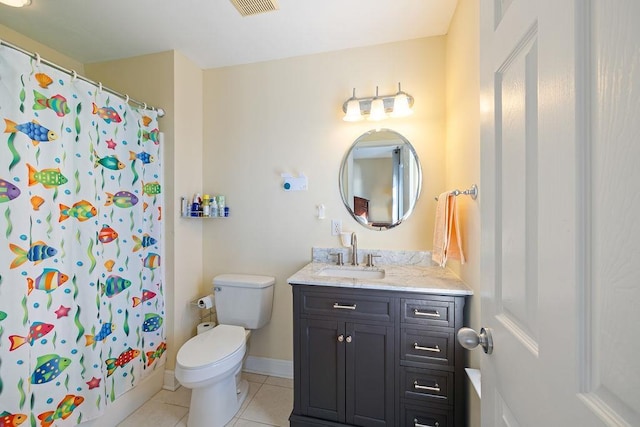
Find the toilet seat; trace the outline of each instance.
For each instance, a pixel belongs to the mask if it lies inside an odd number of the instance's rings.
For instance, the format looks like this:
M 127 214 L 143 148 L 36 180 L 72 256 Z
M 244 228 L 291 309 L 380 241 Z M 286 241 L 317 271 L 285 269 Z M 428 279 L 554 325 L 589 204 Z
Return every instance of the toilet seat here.
M 246 335 L 245 330 L 242 326 L 226 325 L 218 325 L 212 329 L 201 334 L 195 336 L 187 341 L 180 349 L 177 356 L 177 363 L 184 369 L 202 369 L 214 364 L 220 363 L 229 358 L 233 358 L 234 354 L 241 350 L 244 351 L 246 344 Z

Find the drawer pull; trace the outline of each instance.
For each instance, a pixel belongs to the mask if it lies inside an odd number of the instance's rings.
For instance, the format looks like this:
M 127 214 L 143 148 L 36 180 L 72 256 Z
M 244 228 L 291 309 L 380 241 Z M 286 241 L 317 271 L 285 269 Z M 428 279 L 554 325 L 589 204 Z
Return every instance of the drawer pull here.
M 417 418 L 414 418 L 413 423 L 414 421 L 414 427 L 438 427 L 440 426 L 439 422 L 435 422 L 435 424 L 431 425 L 423 424 L 419 423 Z
M 356 308 L 356 304 L 348 305 L 343 305 L 337 302 L 333 304 L 333 308 L 336 309 L 340 309 L 355 310 Z
M 339 342 L 343 342 L 344 340 L 344 335 L 340 335 L 337 337 L 337 341 Z
M 434 387 L 419 385 L 417 381 L 418 380 L 414 381 L 414 389 L 419 390 L 424 390 L 436 392 L 440 392 L 442 390 L 436 382 Z
M 442 351 L 441 350 L 437 344 L 435 347 L 426 347 L 418 345 L 418 343 L 414 343 L 413 346 L 415 350 L 427 351 L 432 352 L 438 353 Z
M 415 316 L 424 316 L 429 317 L 440 318 L 441 316 L 438 310 L 428 311 L 424 312 L 420 311 L 416 308 L 414 308 L 413 311 Z

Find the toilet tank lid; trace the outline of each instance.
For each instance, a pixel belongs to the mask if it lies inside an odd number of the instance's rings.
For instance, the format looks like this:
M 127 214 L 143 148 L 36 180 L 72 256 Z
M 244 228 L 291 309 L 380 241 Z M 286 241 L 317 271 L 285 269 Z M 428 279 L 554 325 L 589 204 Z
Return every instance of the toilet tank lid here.
M 220 286 L 240 287 L 261 288 L 272 286 L 275 282 L 275 278 L 270 276 L 243 274 L 221 274 L 213 278 L 213 284 Z

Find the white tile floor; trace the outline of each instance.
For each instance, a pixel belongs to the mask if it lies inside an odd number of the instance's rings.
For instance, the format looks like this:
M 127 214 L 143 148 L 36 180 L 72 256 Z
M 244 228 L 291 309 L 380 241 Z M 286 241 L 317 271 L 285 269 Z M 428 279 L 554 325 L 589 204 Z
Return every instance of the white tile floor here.
M 281 426 L 289 426 L 288 418 L 293 408 L 293 380 L 282 378 L 255 374 L 243 373 L 244 377 L 249 381 L 249 394 L 236 416 L 227 426 L 242 427 Z M 191 393 L 190 389 L 181 387 L 174 392 L 162 390 L 121 423 L 117 427 L 142 427 L 146 426 L 161 427 L 186 427 Z

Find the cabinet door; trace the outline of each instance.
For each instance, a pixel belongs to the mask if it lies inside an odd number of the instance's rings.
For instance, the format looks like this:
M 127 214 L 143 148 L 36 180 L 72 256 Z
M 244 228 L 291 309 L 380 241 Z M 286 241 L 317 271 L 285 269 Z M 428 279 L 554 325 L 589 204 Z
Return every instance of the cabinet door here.
M 302 403 L 301 408 L 302 414 L 332 421 L 345 421 L 345 386 L 344 382 L 345 366 L 344 347 L 345 327 L 344 322 L 332 320 L 306 319 L 302 318 L 300 322 L 301 358 L 300 362 L 301 374 L 300 384 L 302 389 L 301 396 Z M 343 342 L 338 341 L 339 336 L 343 336 Z
M 346 423 L 360 426 L 393 426 L 394 422 L 394 329 L 390 326 L 377 326 L 358 323 L 347 323 L 345 340 L 346 362 Z

